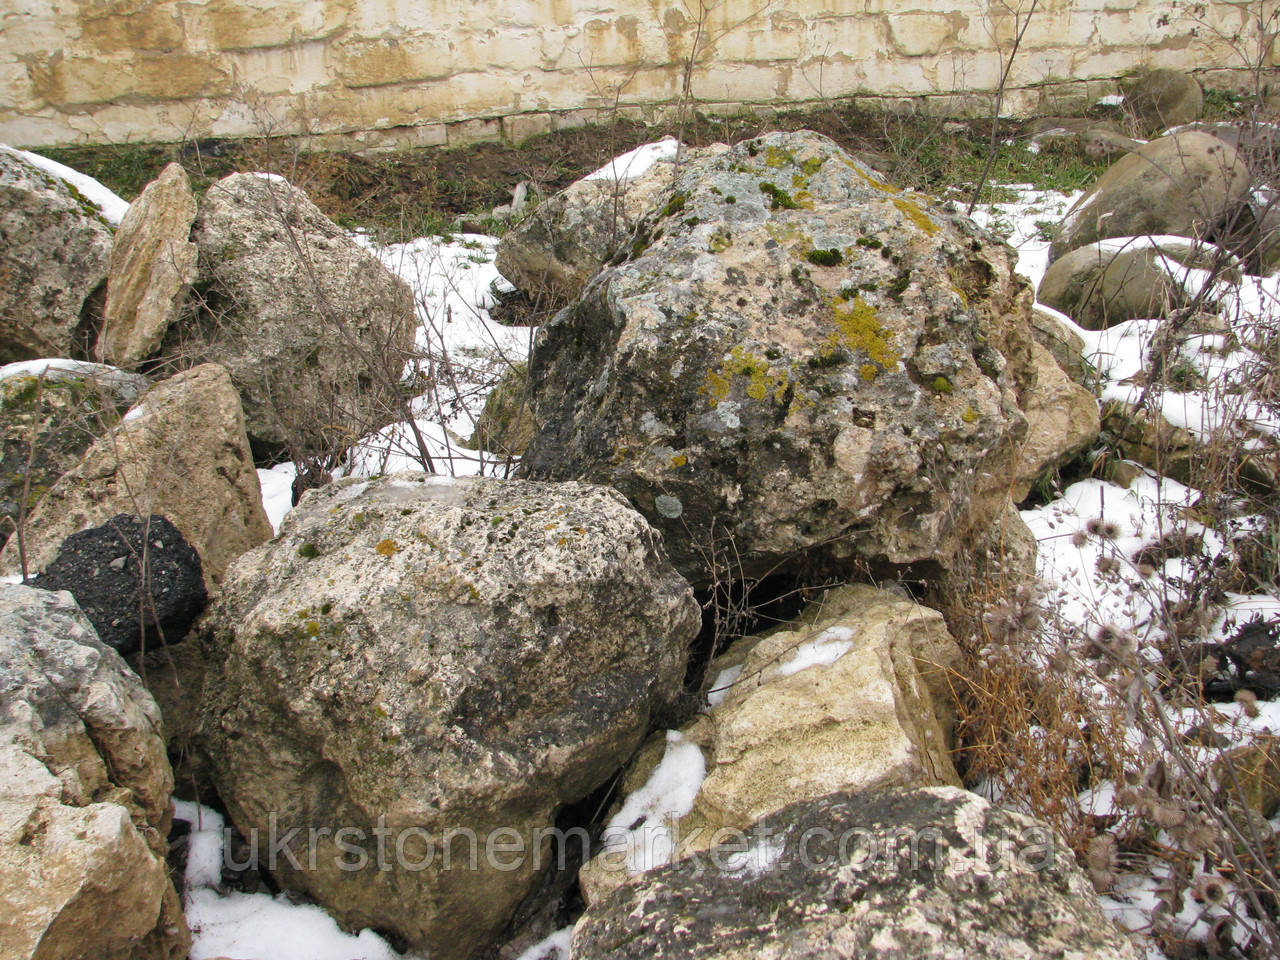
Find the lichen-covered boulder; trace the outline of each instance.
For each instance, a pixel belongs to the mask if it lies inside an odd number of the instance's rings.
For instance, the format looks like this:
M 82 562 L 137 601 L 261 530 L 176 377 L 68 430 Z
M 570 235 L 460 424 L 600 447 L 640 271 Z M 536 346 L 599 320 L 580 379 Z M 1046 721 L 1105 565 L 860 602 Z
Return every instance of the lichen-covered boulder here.
M 490 946 L 549 863 L 549 834 L 557 809 L 603 784 L 638 745 L 655 711 L 664 710 L 681 688 L 687 645 L 700 627 L 700 611 L 690 588 L 667 563 L 653 529 L 615 492 L 599 486 L 399 474 L 373 480 L 346 479 L 307 493 L 274 540 L 232 564 L 220 597 L 197 629 L 209 655 L 200 726 L 220 794 L 240 831 L 265 845 L 271 829 L 319 837 L 300 860 L 273 859 L 275 874 L 285 885 L 306 890 L 346 925 L 388 930 L 443 960 L 469 957 Z M 351 869 L 344 842 L 375 856 L 385 827 L 386 868 Z M 467 831 L 479 837 L 478 867 L 468 866 Z M 505 846 L 491 857 L 484 846 L 494 836 Z
M 533 411 L 527 400 L 528 365 L 524 361 L 512 365 L 487 398 L 469 442 L 471 449 L 482 450 L 505 457 L 520 457 L 537 432 Z
M 718 830 L 745 829 L 760 818 L 799 800 L 814 799 L 839 791 L 858 792 L 892 786 L 959 786 L 951 755 L 956 710 L 948 671 L 960 660 L 960 651 L 939 613 L 899 594 L 859 584 L 828 591 L 815 600 L 798 620 L 763 635 L 743 638 L 711 664 L 710 710 L 680 732 L 703 750 L 706 773 L 688 812 L 672 825 L 676 857 L 710 847 Z M 626 879 L 638 865 L 631 838 L 618 837 L 584 868 L 579 878 L 589 904 Z M 628 773 L 629 786 L 651 774 L 659 757 L 649 744 Z
M 64 361 L 37 365 L 21 363 L 0 368 L 0 547 L 4 546 L 24 514 L 36 506 L 59 477 L 75 466 L 91 443 L 109 430 L 150 384 L 147 378 L 111 367 L 75 361 Z
M 819 134 L 771 133 L 685 167 L 617 265 L 607 267 L 542 331 L 530 361 L 531 393 L 540 427 L 521 468 L 534 478 L 581 478 L 613 485 L 661 530 L 677 568 L 696 583 L 712 580 L 710 556 L 731 556 L 746 576 L 759 575 L 800 552 L 817 564 L 945 562 L 1003 510 L 1026 422 L 1018 400 L 1034 384 L 1027 284 L 1013 272 L 1011 250 L 961 216 L 944 213 L 920 196 L 898 191 Z
M 0 363 L 44 357 L 83 355 L 84 344 L 77 343 L 77 331 L 87 301 L 106 277 L 112 242 L 112 228 L 97 207 L 67 182 L 32 165 L 16 152 L 0 145 Z
M 160 732 L 160 717 L 152 697 L 116 653 L 101 643 L 69 595 L 19 586 L 0 586 L 0 954 L 7 959 L 82 958 L 86 960 L 179 960 L 186 957 L 190 938 L 165 860 L 173 781 Z
M 667 141 L 673 149 L 642 169 L 640 159 L 621 159 L 576 182 L 538 205 L 526 219 L 506 233 L 499 244 L 495 263 L 501 274 L 526 293 L 550 297 L 555 302 L 571 300 L 622 244 L 629 243 L 639 222 L 652 208 L 676 175 L 675 142 Z M 685 163 L 723 151 L 723 146 L 688 150 L 683 159 Z
M 99 360 L 130 367 L 152 355 L 160 346 L 170 325 L 178 318 L 196 275 L 197 249 L 189 238 L 198 207 L 183 166 L 175 162 L 167 165 L 130 206 L 120 224 L 112 245 L 103 322 L 96 349 Z
M 1068 848 L 1046 827 L 952 786 L 837 794 L 789 806 L 715 848 L 642 875 L 591 906 L 573 931 L 572 956 L 577 960 L 648 960 L 653 957 L 695 957 L 707 960 L 808 960 L 918 960 L 1004 960 L 1011 957 L 1075 960 L 1137 960 L 1138 952 L 1106 915 Z
M 274 455 L 287 448 L 293 455 L 344 448 L 352 439 L 377 430 L 401 413 L 395 390 L 412 346 L 416 324 L 410 288 L 317 209 L 302 191 L 278 177 L 235 173 L 213 184 L 202 200 L 192 236 L 199 249 L 197 284 L 202 306 L 194 320 L 170 326 L 161 353 L 179 363 L 217 362 L 227 369 L 241 397 L 249 436 L 257 456 Z
M 1250 172 L 1232 147 L 1211 135 L 1191 129 L 1154 140 L 1116 162 L 1068 211 L 1050 246 L 1051 260 L 1095 241 L 1115 237 L 1171 235 L 1208 240 L 1218 228 L 1231 220 L 1238 207 L 1245 202 L 1251 183 Z
M 100 525 L 119 514 L 147 516 L 153 513 L 166 516 L 198 552 L 208 584 L 215 587 L 231 559 L 271 537 L 272 529 L 263 508 L 261 490 L 248 445 L 239 400 L 225 369 L 208 363 L 173 376 L 149 389 L 116 425 L 87 449 L 79 463 L 54 483 L 27 518 L 26 545 L 29 573 L 38 574 L 52 561 L 63 541 L 76 532 Z M 15 537 L 0 552 L 0 574 L 21 571 Z

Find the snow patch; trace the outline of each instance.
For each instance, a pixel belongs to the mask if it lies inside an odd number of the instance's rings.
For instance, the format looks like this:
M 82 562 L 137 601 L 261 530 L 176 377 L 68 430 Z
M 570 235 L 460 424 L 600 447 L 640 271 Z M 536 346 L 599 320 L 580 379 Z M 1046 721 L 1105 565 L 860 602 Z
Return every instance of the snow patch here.
M 617 157 L 601 168 L 587 175 L 584 179 L 590 181 L 605 180 L 622 183 L 640 178 L 657 162 L 676 159 L 681 144 L 672 137 L 667 137 L 657 142 L 643 145 Z
M 83 196 L 97 207 L 104 218 L 114 227 L 118 227 L 129 206 L 127 202 L 94 178 L 41 155 L 0 144 L 0 151 L 17 157 L 72 186 Z
M 780 666 L 779 673 L 785 676 L 791 675 L 813 666 L 828 666 L 834 663 L 852 648 L 853 630 L 845 627 L 832 627 L 825 630 L 816 638 L 798 646 L 789 660 Z

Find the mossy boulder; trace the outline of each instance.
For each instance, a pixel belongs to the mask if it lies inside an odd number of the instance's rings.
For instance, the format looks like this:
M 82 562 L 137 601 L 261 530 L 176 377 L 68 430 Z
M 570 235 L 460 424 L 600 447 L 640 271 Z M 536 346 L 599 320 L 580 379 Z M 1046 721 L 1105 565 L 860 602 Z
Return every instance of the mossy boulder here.
M 31 512 L 61 475 L 71 469 L 97 438 L 107 432 L 149 384 L 146 378 L 109 367 L 69 362 L 60 367 L 56 363 L 38 372 L 28 372 L 25 365 L 11 369 L 8 375 L 0 367 L 0 548 L 15 531 L 21 515 Z
M 844 573 L 862 563 L 947 563 L 1005 508 L 1027 422 L 1020 404 L 1035 387 L 1028 285 L 1013 272 L 1012 250 L 967 220 L 887 182 L 821 135 L 805 131 L 769 134 L 687 165 L 641 223 L 632 242 L 541 333 L 530 362 L 531 394 L 540 428 L 521 467 L 530 478 L 589 479 L 616 487 L 662 532 L 677 568 L 696 584 L 714 580 L 714 564 L 731 557 L 735 575 L 761 575 L 795 555 Z M 679 196 L 682 209 L 670 214 L 670 199 Z
M 534 414 L 526 396 L 528 371 L 527 362 L 519 362 L 512 366 L 488 396 L 469 443 L 472 448 L 505 457 L 520 457 L 536 433 Z

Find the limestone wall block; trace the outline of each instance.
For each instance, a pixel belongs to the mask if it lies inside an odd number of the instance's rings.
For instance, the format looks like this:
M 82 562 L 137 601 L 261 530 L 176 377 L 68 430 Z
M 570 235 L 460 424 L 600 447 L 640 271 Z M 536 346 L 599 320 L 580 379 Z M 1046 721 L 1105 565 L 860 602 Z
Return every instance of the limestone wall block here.
M 448 42 L 443 35 L 393 36 L 389 35 L 382 38 L 349 41 L 330 49 L 330 62 L 334 79 L 350 87 L 376 86 L 401 82 L 447 78 L 454 65 Z
M 953 44 L 958 33 L 969 21 L 962 16 L 931 13 L 908 13 L 889 17 L 887 21 L 895 49 L 903 55 L 912 57 L 939 53 Z

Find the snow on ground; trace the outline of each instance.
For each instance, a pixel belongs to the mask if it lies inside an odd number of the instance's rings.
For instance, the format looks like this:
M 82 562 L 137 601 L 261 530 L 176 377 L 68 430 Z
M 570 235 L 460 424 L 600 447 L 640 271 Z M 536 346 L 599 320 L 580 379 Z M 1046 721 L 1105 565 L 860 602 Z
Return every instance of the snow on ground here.
M 680 145 L 673 137 L 667 137 L 660 141 L 643 145 L 616 158 L 601 168 L 587 175 L 586 180 L 606 180 L 621 183 L 639 178 L 656 163 L 665 160 L 673 160 L 677 157 Z
M 1083 195 L 1082 191 L 1069 194 L 1051 190 L 1039 190 L 1028 184 L 1015 184 L 1006 186 L 1017 194 L 1017 201 L 982 205 L 974 210 L 973 220 L 1007 240 L 1018 254 L 1016 270 L 1031 281 L 1033 287 L 1037 288 L 1049 264 L 1049 241 L 1046 237 L 1061 221 L 1070 207 Z
M 129 206 L 128 203 L 98 181 L 67 166 L 40 155 L 0 144 L 0 151 L 16 156 L 69 184 L 99 209 L 106 220 L 113 226 L 118 226 Z
M 401 956 L 369 929 L 354 935 L 344 933 L 320 906 L 292 903 L 285 897 L 220 890 L 225 825 L 222 817 L 209 808 L 177 799 L 175 818 L 191 824 L 182 904 L 193 936 L 190 960 L 210 960 L 217 957 L 255 957 L 276 960 L 398 960 Z
M 643 786 L 628 795 L 619 811 L 610 819 L 601 837 L 602 850 L 612 859 L 619 858 L 629 874 L 634 875 L 670 862 L 675 848 L 675 839 L 670 825 L 689 813 L 706 775 L 705 759 L 700 748 L 677 731 L 669 729 L 664 756 Z

